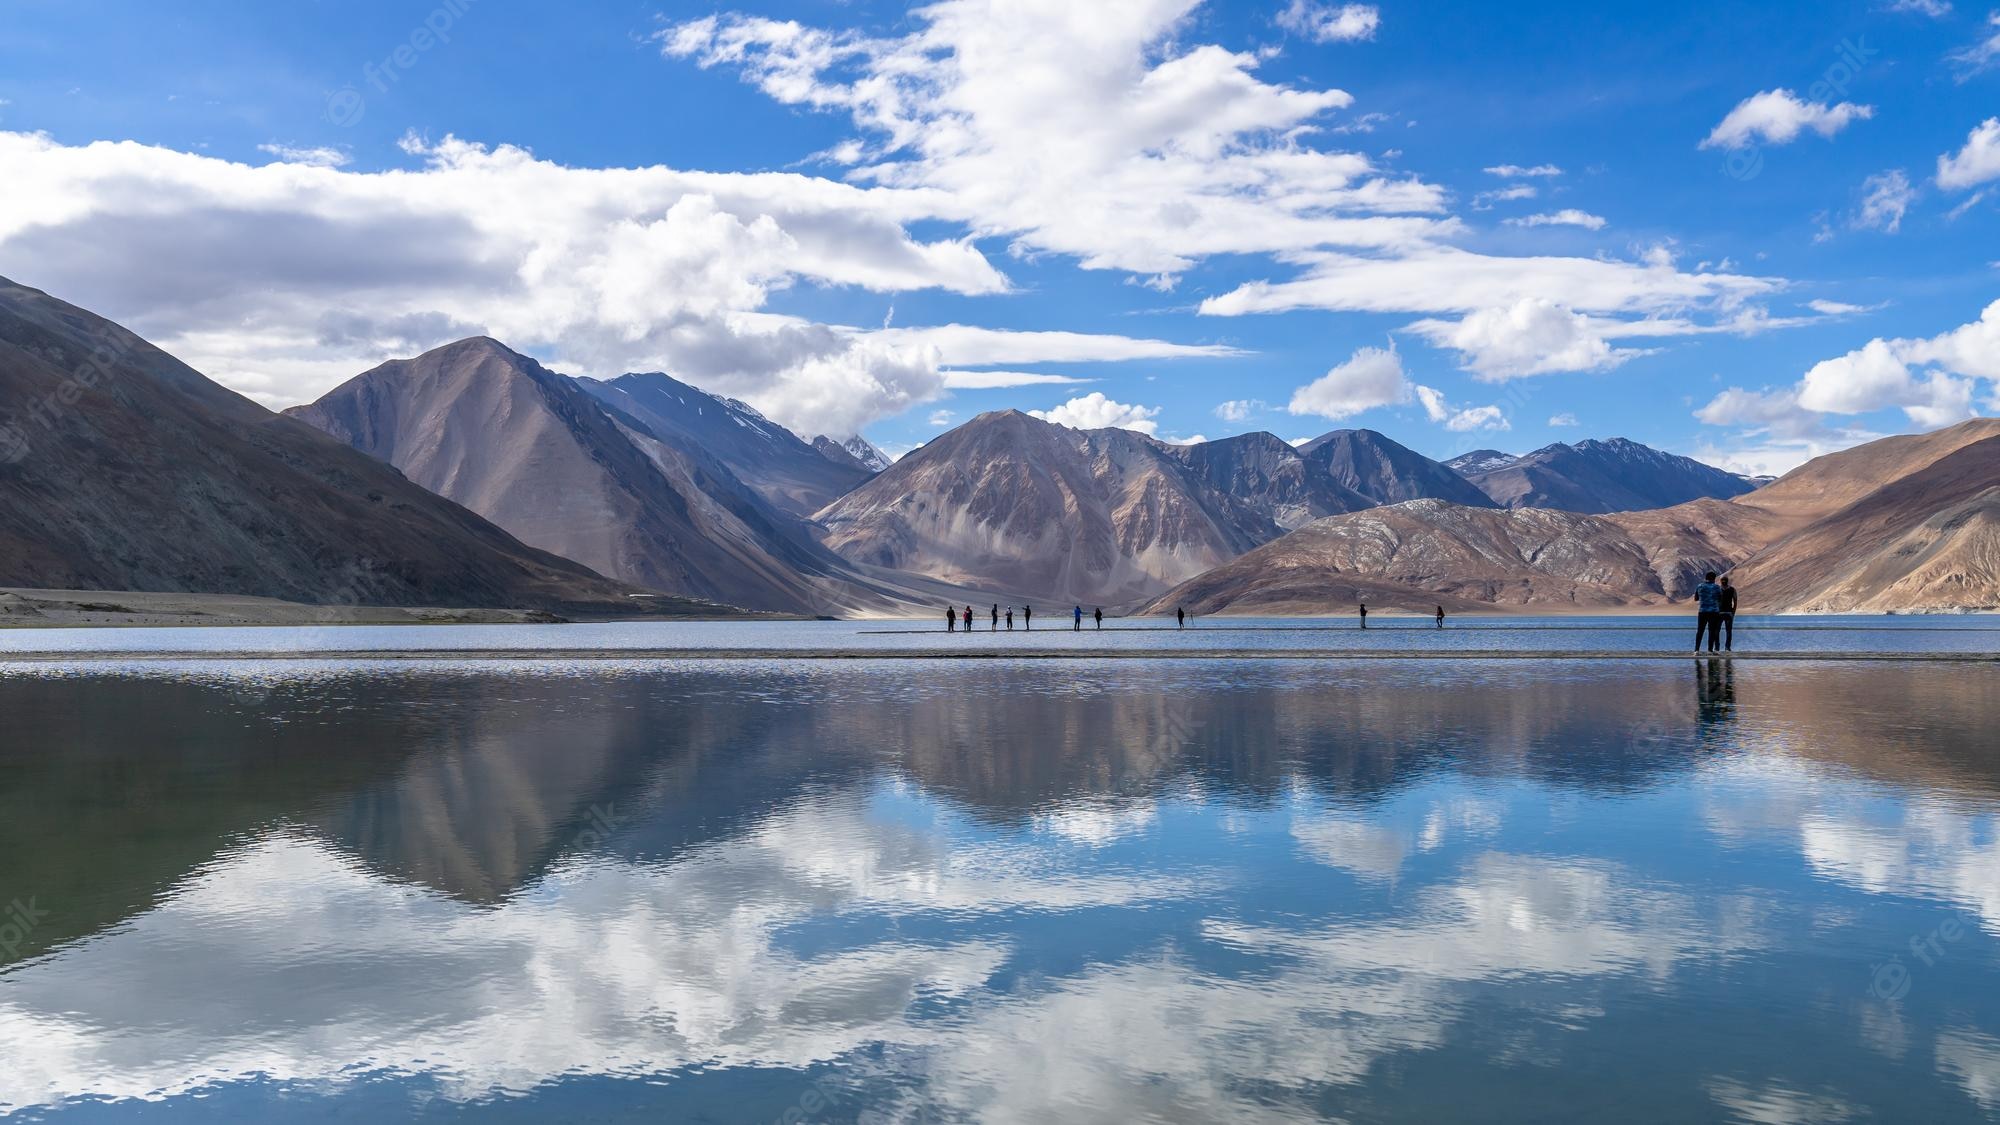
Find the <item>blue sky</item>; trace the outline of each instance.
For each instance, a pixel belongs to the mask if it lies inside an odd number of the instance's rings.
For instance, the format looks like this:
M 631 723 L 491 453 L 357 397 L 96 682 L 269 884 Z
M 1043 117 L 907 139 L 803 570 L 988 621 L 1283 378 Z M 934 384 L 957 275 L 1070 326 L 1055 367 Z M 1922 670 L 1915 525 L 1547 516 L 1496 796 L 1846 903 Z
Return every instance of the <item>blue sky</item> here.
M 1289 439 L 1366 424 L 1433 455 L 1617 434 L 1750 470 L 1779 470 L 1826 449 L 1992 411 L 2000 346 L 2000 193 L 2000 14 L 1935 0 L 1773 5 L 1689 14 L 1658 5 L 952 0 L 932 6 L 822 0 L 711 5 L 516 2 L 151 5 L 9 0 L 0 32 L 0 272 L 123 320 L 230 385 L 275 406 L 311 398 L 378 361 L 481 331 L 580 375 L 663 367 L 805 430 L 857 430 L 899 451 L 983 410 L 1018 406 L 1078 424 L 1127 424 L 1173 439 L 1267 429 Z

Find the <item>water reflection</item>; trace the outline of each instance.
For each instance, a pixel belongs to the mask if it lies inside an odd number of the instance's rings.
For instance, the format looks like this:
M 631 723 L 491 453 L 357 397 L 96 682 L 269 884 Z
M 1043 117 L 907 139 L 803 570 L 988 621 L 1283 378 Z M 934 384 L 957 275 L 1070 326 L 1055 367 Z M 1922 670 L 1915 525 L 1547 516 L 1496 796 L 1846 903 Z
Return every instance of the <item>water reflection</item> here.
M 1501 1119 L 1544 1113 L 1556 1093 L 1585 1120 L 1643 1100 L 1662 1119 L 1977 1119 L 2000 1108 L 2000 1004 L 1993 937 L 2000 932 L 1999 768 L 1986 750 L 1990 670 L 1892 665 L 1749 667 L 1697 660 L 1693 684 L 1670 665 L 1208 665 L 945 669 L 718 665 L 418 673 L 329 668 L 261 678 L 223 667 L 125 678 L 63 673 L 0 679 L 0 711 L 17 720 L 0 751 L 0 896 L 29 896 L 47 915 L 0 955 L 0 1108 L 113 1117 L 141 1103 L 224 1112 L 577 1115 L 635 1106 L 675 1118 L 776 1119 L 793 1109 L 831 1120 Z M 1892 999 L 1870 993 L 1877 966 L 1900 955 L 1909 987 Z M 1965 928 L 1918 960 L 1909 944 L 1953 917 Z

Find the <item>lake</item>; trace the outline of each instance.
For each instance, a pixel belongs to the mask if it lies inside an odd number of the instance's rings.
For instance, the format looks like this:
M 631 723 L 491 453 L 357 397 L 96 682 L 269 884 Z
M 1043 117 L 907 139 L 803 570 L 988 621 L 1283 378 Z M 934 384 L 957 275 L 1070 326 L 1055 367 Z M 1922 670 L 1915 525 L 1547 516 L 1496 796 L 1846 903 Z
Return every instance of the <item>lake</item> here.
M 1987 1121 L 2000 1119 L 2000 773 L 1993 734 L 2000 664 L 1896 661 L 1488 660 L 485 660 L 0 662 L 0 1115 L 50 1121 L 586 1120 L 591 1121 Z M 614 647 L 938 645 L 913 625 L 774 624 L 288 630 L 38 630 L 0 633 L 7 650 L 119 651 L 323 647 Z M 1468 622 L 1439 636 L 1383 629 L 1214 634 L 1120 634 L 1106 644 L 1413 645 L 1680 648 L 1678 620 Z M 1999 649 L 1981 619 L 1778 619 L 1744 630 L 1739 643 L 1817 652 Z

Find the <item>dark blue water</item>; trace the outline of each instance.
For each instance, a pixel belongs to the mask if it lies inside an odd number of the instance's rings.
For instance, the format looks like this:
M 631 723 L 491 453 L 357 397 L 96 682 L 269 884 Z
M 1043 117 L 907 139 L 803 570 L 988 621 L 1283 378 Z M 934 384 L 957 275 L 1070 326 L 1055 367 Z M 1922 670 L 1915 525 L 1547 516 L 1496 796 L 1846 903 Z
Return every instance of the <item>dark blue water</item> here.
M 1985 1121 L 2000 1116 L 2000 768 L 1992 734 L 2000 668 L 1978 664 L 1712 664 L 1678 662 L 1136 662 L 1063 665 L 813 664 L 534 667 L 173 666 L 112 674 L 85 664 L 18 666 L 0 675 L 0 904 L 0 1060 L 0 1110 L 23 1120 L 1154 1121 Z

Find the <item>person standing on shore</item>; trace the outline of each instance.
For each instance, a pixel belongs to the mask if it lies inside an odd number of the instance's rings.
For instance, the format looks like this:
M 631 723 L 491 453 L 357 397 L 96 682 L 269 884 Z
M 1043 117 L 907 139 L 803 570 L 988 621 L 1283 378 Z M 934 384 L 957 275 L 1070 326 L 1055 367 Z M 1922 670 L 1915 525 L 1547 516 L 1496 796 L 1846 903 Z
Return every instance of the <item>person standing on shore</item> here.
M 972 622 L 973 616 L 971 605 L 966 605 L 963 609 L 962 623 L 964 632 L 970 634 L 973 630 Z
M 956 615 L 954 611 L 951 607 L 947 607 L 947 632 L 955 632 L 956 619 Z
M 1184 629 L 1185 625 L 1186 615 L 1184 607 L 1177 607 L 1177 628 Z
M 1101 632 L 1103 620 L 1103 612 L 1101 607 L 1097 607 L 1094 612 L 1095 625 L 1097 630 Z
M 1440 629 L 1444 628 L 1446 615 L 1443 605 L 1437 605 L 1435 619 L 1437 628 Z
M 1359 610 L 1360 628 L 1367 629 L 1368 610 L 1365 601 L 1359 604 Z
M 1080 632 L 1083 615 L 1082 607 L 1079 604 L 1074 607 L 1073 618 L 1073 631 Z
M 1737 608 L 1738 592 L 1728 577 L 1724 576 L 1720 579 L 1721 593 L 1720 602 L 1725 651 L 1733 651 L 1733 626 Z
M 1032 605 L 1024 605 L 1023 610 L 1024 630 L 1028 631 L 1032 631 Z
M 1000 609 L 996 602 L 992 607 L 991 614 L 991 631 L 999 631 L 1000 613 Z
M 1014 612 L 1012 607 L 1008 607 L 1005 615 L 1007 631 L 1013 631 L 1014 621 Z
M 1703 581 L 1695 587 L 1694 598 L 1698 605 L 1697 629 L 1695 651 L 1700 652 L 1705 644 L 1710 653 L 1719 651 L 1719 638 L 1722 615 L 1722 589 L 1716 582 L 1717 572 L 1707 571 Z

